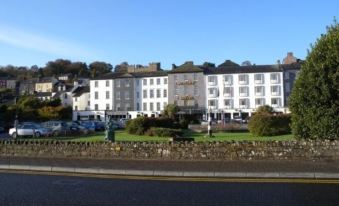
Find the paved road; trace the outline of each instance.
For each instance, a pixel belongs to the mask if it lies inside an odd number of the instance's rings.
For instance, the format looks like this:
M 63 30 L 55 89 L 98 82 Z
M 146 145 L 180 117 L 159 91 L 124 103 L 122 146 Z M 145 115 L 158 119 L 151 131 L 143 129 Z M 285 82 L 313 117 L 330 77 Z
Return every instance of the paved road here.
M 0 173 L 0 205 L 4 206 L 8 205 L 12 206 L 57 206 L 72 205 L 91 206 L 98 205 L 102 206 L 109 205 L 187 205 L 269 205 L 339 205 L 339 183 L 334 184 L 272 183 L 255 183 L 245 182 L 241 183 L 231 182 L 211 182 L 173 181 L 118 179 L 110 178 L 106 179 L 89 177 L 56 176 Z

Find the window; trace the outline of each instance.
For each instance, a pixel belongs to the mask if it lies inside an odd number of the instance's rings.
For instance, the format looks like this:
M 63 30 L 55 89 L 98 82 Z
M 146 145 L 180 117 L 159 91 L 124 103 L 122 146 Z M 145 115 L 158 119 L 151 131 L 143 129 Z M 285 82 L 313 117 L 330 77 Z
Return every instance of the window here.
M 119 91 L 117 92 L 116 93 L 116 99 L 120 99 L 121 98 L 120 95 L 120 91 Z
M 147 98 L 147 90 L 143 90 L 143 98 Z
M 217 76 L 208 76 L 208 84 L 211 86 L 217 85 Z
M 130 105 L 131 104 L 127 103 L 125 105 L 125 111 L 130 111 L 131 109 Z
M 247 87 L 239 87 L 239 96 L 243 96 L 242 97 L 250 95 L 249 94 L 249 88 Z
M 154 90 L 152 89 L 150 89 L 150 98 L 154 98 Z
M 128 100 L 130 99 L 130 95 L 129 91 L 125 91 L 124 95 L 125 93 L 125 99 Z
M 208 100 L 208 105 L 209 107 L 213 107 L 215 110 L 217 107 L 217 100 Z
M 231 97 L 233 96 L 233 87 L 225 87 L 224 90 L 224 96 Z
M 78 106 L 75 106 L 74 109 L 76 112 L 78 110 Z
M 239 99 L 239 104 L 240 108 L 248 108 L 249 106 L 249 99 Z
M 130 87 L 130 80 L 129 79 L 125 79 L 125 87 Z
M 264 96 L 264 88 L 266 87 L 262 86 L 255 86 L 255 95 L 258 96 Z
M 106 87 L 109 87 L 109 80 L 106 80 Z
M 256 107 L 263 106 L 265 103 L 265 99 L 263 98 L 256 98 L 255 101 L 255 105 Z
M 161 90 L 159 89 L 157 89 L 157 98 L 160 98 L 161 96 Z
M 217 97 L 218 95 L 218 89 L 216 88 L 210 88 L 208 89 L 209 97 Z
M 110 98 L 110 94 L 109 91 L 106 91 L 106 99 L 109 99 Z
M 138 98 L 140 98 L 140 93 L 138 91 L 136 94 L 137 99 Z
M 90 106 L 90 101 L 88 101 L 87 104 L 87 106 Z
M 239 84 L 245 85 L 243 84 L 248 84 L 248 75 L 239 75 Z
M 160 108 L 160 102 L 157 102 L 157 111 L 158 111 L 162 110 Z
M 147 111 L 147 103 L 143 103 L 143 111 Z
M 280 75 L 277 73 L 274 73 L 270 74 L 270 77 L 271 83 L 279 83 L 279 81 Z
M 163 92 L 163 97 L 166 98 L 167 96 L 167 89 L 164 89 Z
M 121 83 L 120 85 L 120 80 L 118 78 L 116 81 L 116 87 L 120 87 Z
M 136 85 L 139 86 L 139 79 L 136 80 Z
M 168 80 L 167 78 L 162 79 L 164 80 L 164 84 L 166 85 Z
M 106 110 L 109 110 L 110 108 L 110 104 L 106 104 Z
M 99 98 L 98 93 L 99 92 L 95 92 L 95 99 L 98 99 Z
M 147 85 L 147 79 L 143 79 L 143 85 Z
M 154 79 L 150 79 L 150 85 L 153 85 L 154 83 Z
M 177 87 L 175 90 L 175 95 L 178 95 L 180 91 L 179 87 L 178 89 Z
M 120 103 L 117 103 L 116 106 L 116 111 L 121 111 L 121 107 Z
M 93 82 L 95 83 L 95 86 L 97 89 L 98 85 L 98 81 Z
M 153 103 L 150 103 L 150 111 L 153 111 L 154 110 L 153 105 Z
M 280 98 L 272 98 L 271 101 L 271 106 L 274 107 L 279 107 L 280 105 Z
M 95 104 L 95 110 L 98 110 L 98 104 Z
M 163 102 L 163 108 L 165 109 L 167 105 L 167 102 Z
M 195 83 L 194 86 L 194 95 L 198 95 L 198 87 Z
M 68 97 L 66 92 L 64 95 L 64 99 L 67 99 Z
M 262 74 L 255 74 L 254 76 L 254 80 L 256 84 L 260 84 L 264 83 L 264 75 Z
M 225 107 L 228 109 L 234 108 L 233 107 L 233 100 L 231 99 L 225 99 L 224 102 Z
M 233 76 L 231 75 L 224 75 L 224 81 L 226 85 L 232 85 L 233 81 Z
M 138 102 L 136 105 L 136 110 L 139 111 L 140 111 L 140 104 Z
M 271 95 L 276 96 L 280 95 L 280 86 L 276 85 L 275 86 L 271 86 Z
M 161 82 L 160 78 L 157 78 L 156 81 L 157 81 L 157 85 L 160 85 L 160 80 Z
M 76 96 L 74 100 L 76 103 L 78 100 L 78 98 Z

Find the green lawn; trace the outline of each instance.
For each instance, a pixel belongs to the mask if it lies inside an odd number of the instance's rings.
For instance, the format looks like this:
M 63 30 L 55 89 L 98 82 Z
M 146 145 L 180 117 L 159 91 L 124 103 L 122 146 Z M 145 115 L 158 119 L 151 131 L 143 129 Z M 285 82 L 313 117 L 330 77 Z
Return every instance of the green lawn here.
M 241 133 L 228 133 L 222 132 L 218 133 L 214 133 L 212 138 L 205 137 L 206 133 L 198 133 L 190 131 L 186 131 L 184 135 L 186 137 L 193 137 L 197 142 L 208 141 L 245 141 L 243 140 L 252 141 L 273 141 L 271 140 L 285 141 L 294 140 L 293 135 L 285 135 L 269 137 L 260 137 L 252 136 L 249 132 Z M 28 139 L 43 140 L 62 140 L 66 141 L 87 142 L 96 142 L 105 141 L 104 138 L 105 135 L 104 132 L 97 133 L 85 136 L 65 137 L 51 137 L 45 138 L 47 137 L 37 138 L 30 138 Z M 161 137 L 153 137 L 141 135 L 142 136 L 136 135 L 132 135 L 122 130 L 118 130 L 115 134 L 116 134 L 116 141 L 148 141 L 161 142 L 165 142 L 169 140 L 169 138 Z M 25 137 L 20 139 L 26 139 Z
M 228 133 L 224 132 L 214 133 L 212 138 L 206 137 L 206 133 L 186 132 L 185 136 L 189 137 L 193 137 L 195 140 L 199 142 L 204 141 L 251 141 L 273 141 L 271 140 L 285 141 L 294 140 L 294 138 L 292 134 L 276 136 L 268 137 L 262 137 L 254 136 L 250 133 L 248 132 L 244 132 L 238 133 L 240 132 Z

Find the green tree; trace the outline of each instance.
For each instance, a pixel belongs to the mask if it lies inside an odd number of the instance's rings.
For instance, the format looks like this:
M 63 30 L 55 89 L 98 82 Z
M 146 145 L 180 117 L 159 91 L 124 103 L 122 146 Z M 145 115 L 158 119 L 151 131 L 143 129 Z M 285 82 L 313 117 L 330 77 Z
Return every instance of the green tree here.
M 173 104 L 169 104 L 164 108 L 163 115 L 163 116 L 173 119 L 177 118 L 176 117 L 177 112 L 181 111 L 180 110 L 178 106 Z
M 256 113 L 260 114 L 264 113 L 265 114 L 271 114 L 275 111 L 274 110 L 271 106 L 267 105 L 262 105 L 264 106 L 261 106 L 256 109 Z
M 322 35 L 316 42 L 314 45 L 311 45 L 311 50 L 308 54 L 306 60 L 302 66 L 300 72 L 296 81 L 289 100 L 289 106 L 292 113 L 292 130 L 296 137 L 303 138 L 322 138 L 339 139 L 339 24 L 334 20 L 334 24 L 327 28 L 327 33 Z
M 98 61 L 91 63 L 89 66 L 90 73 L 92 78 L 96 77 L 100 75 L 108 73 L 112 71 L 113 67 L 111 64 L 103 62 L 99 62 Z

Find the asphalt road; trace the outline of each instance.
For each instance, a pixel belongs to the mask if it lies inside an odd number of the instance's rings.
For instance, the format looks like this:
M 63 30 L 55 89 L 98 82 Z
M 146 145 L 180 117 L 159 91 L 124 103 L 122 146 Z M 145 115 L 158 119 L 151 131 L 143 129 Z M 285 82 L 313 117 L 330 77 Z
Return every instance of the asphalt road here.
M 91 206 L 98 205 L 102 206 L 109 205 L 145 205 L 149 206 L 154 205 L 249 205 L 290 205 L 339 205 L 339 182 L 334 184 L 294 183 L 284 183 L 218 182 L 186 181 L 188 179 L 163 181 L 155 180 L 146 180 L 84 177 L 80 177 L 28 174 L 18 174 L 0 173 L 0 205 L 3 206 L 43 206 L 72 205 Z

